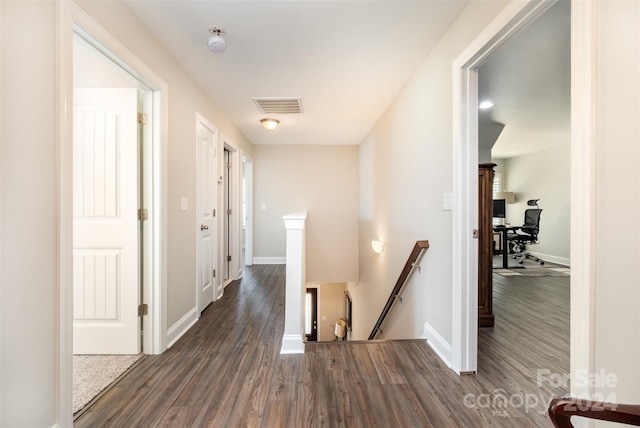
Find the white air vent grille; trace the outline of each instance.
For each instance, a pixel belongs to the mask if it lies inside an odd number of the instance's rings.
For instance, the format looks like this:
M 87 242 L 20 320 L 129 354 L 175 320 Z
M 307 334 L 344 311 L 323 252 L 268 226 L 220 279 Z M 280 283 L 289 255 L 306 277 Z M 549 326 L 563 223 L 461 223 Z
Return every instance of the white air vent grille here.
M 302 109 L 301 100 L 300 98 L 252 98 L 258 109 L 264 114 L 299 114 L 303 113 Z

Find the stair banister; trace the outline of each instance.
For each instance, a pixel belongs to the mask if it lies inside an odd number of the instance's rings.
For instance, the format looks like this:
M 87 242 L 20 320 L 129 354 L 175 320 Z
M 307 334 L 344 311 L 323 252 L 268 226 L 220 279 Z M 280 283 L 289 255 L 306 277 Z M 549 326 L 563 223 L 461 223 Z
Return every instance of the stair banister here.
M 421 254 L 429 248 L 429 242 L 426 240 L 421 240 L 416 242 L 398 279 L 371 333 L 368 338 L 368 340 L 374 340 L 391 309 L 396 300 L 400 297 L 400 293 L 417 262 Z

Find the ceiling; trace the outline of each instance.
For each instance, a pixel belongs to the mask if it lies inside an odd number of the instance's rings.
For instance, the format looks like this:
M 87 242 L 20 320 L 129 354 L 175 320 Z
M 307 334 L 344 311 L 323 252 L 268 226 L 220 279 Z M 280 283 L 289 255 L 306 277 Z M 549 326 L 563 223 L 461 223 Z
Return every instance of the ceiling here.
M 513 157 L 570 144 L 570 1 L 561 0 L 497 51 L 478 69 L 479 89 L 479 101 L 491 100 L 495 107 L 479 112 L 480 147 L 490 147 L 493 143 L 492 158 L 497 159 Z
M 383 1 L 376 0 L 358 1 L 178 1 L 174 0 L 152 1 L 124 0 L 128 5 L 253 144 L 311 144 L 356 145 L 362 141 L 397 94 L 412 76 L 442 35 L 468 2 L 459 0 Z M 254 97 L 300 97 L 303 113 L 271 115 L 280 120 L 280 125 L 274 132 L 263 129 L 259 121 L 264 116 L 252 101 Z M 225 29 L 226 52 L 217 55 L 208 50 L 207 41 L 212 25 Z

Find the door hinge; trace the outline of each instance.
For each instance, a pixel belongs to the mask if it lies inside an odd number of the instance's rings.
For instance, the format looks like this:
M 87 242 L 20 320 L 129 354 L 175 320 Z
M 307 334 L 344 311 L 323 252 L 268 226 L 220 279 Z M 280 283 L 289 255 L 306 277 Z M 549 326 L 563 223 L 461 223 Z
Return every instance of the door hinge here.
M 213 217 L 216 217 L 216 209 L 213 209 Z
M 139 210 L 138 208 L 138 220 L 140 221 L 144 221 L 148 220 L 148 211 L 149 210 L 140 208 Z
M 231 262 L 230 261 L 232 260 L 232 256 L 230 255 L 227 256 L 227 261 Z
M 231 162 L 228 162 L 226 166 L 227 166 L 227 169 L 231 169 L 232 165 Z
M 230 216 L 231 216 L 232 210 L 231 209 L 227 209 L 227 215 Z
M 143 113 L 137 113 L 137 123 L 140 125 L 146 125 L 147 123 L 147 114 Z
M 142 304 L 138 306 L 138 316 L 144 316 L 148 315 L 148 305 L 146 304 Z
M 213 278 L 216 278 L 216 271 L 217 270 L 213 269 Z
M 479 235 L 479 233 L 478 229 L 473 229 L 472 236 L 474 239 L 478 239 Z

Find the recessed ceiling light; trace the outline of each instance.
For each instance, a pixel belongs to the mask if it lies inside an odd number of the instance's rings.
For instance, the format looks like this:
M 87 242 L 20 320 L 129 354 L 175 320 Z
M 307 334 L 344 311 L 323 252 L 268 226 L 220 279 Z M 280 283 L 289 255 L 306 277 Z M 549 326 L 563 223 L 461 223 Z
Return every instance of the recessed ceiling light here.
M 488 109 L 494 106 L 494 103 L 488 100 L 487 100 L 485 101 L 484 101 L 479 104 L 479 108 L 482 109 Z

